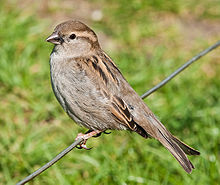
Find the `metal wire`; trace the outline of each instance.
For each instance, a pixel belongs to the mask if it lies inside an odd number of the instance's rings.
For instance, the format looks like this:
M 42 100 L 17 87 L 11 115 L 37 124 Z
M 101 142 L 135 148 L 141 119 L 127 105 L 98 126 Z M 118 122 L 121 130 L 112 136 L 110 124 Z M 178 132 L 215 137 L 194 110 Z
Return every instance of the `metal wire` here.
M 163 86 L 172 79 L 178 74 L 185 69 L 194 62 L 198 60 L 200 58 L 208 53 L 219 46 L 220 45 L 220 41 L 217 42 L 217 43 L 204 50 L 197 55 L 195 56 L 184 64 L 170 75 L 162 81 L 152 88 L 146 92 L 140 97 L 143 99 L 145 98 Z

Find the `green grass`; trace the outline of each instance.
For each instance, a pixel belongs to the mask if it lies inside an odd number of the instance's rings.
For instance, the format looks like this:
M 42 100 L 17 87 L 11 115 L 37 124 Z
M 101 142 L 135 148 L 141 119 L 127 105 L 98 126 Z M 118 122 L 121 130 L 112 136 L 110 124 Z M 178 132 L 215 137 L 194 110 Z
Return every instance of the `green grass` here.
M 146 140 L 134 133 L 114 131 L 110 134 L 88 140 L 88 146 L 95 147 L 90 151 L 84 151 L 75 149 L 55 165 L 33 180 L 30 184 L 60 184 L 64 185 L 73 184 L 113 184 L 124 185 L 128 184 L 173 185 L 215 184 L 220 181 L 220 147 L 220 102 L 219 97 L 220 85 L 219 48 L 193 65 L 161 89 L 149 97 L 145 101 L 171 132 L 201 152 L 201 157 L 190 157 L 196 168 L 191 175 L 186 174 L 175 160 L 156 140 L 150 139 Z M 14 184 L 44 164 L 69 145 L 74 139 L 78 132 L 85 132 L 86 130 L 76 125 L 64 112 L 56 101 L 51 89 L 49 74 L 49 55 L 53 46 L 43 41 L 52 31 L 52 24 L 57 23 L 55 17 L 62 11 L 67 13 L 68 17 L 72 16 L 70 9 L 62 8 L 61 0 L 55 2 L 59 5 L 47 9 L 43 17 L 36 16 L 39 11 L 35 6 L 28 6 L 22 9 L 17 1 L 2 1 L 0 8 L 0 137 L 0 184 Z M 105 34 L 108 39 L 103 42 L 111 42 L 111 46 L 106 45 L 105 49 L 115 61 L 128 81 L 140 95 L 153 86 L 190 58 L 219 39 L 219 31 L 214 31 L 219 28 L 220 6 L 218 1 L 205 0 L 199 3 L 195 0 L 185 1 L 181 0 L 173 1 L 130 1 L 120 0 L 100 1 L 88 1 L 91 6 L 102 8 L 103 16 L 102 20 L 98 22 L 90 22 L 90 26 L 94 28 L 98 35 Z

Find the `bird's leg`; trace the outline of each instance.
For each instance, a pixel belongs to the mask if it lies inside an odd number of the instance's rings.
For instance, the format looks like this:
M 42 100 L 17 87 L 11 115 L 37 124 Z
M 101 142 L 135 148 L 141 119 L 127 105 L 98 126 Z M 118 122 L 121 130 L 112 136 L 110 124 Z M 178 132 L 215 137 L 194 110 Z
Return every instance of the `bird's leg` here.
M 86 132 L 86 134 L 79 133 L 76 138 L 75 140 L 83 138 L 81 139 L 83 139 L 82 143 L 79 144 L 79 147 L 76 148 L 81 149 L 83 148 L 87 150 L 89 150 L 92 148 L 87 148 L 86 143 L 89 138 L 96 135 L 100 134 L 102 131 L 98 130 L 95 130 L 93 131 L 90 130 Z
M 112 132 L 107 132 L 106 130 L 104 131 L 103 131 L 91 137 L 97 137 L 101 136 L 102 133 L 106 134 L 110 134 Z M 94 130 L 88 130 L 85 134 L 92 132 Z
M 97 137 L 101 136 L 102 133 L 106 134 L 110 134 L 112 132 L 107 132 L 106 130 L 104 131 L 103 131 L 91 137 Z M 87 134 L 93 131 L 94 130 L 89 130 L 84 134 Z
M 102 132 L 99 133 L 91 137 L 97 137 L 101 136 Z M 94 130 L 89 130 L 84 134 L 87 134 L 93 131 Z
M 110 134 L 112 132 L 109 132 L 103 131 L 99 133 L 93 136 L 93 137 L 97 137 L 101 136 L 102 133 L 106 134 Z

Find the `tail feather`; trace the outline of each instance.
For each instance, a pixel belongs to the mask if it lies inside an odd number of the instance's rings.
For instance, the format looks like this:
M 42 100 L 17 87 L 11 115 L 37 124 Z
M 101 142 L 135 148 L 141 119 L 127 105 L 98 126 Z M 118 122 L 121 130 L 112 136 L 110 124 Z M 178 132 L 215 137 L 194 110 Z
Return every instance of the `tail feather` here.
M 158 130 L 162 137 L 158 138 L 159 141 L 167 148 L 180 164 L 187 173 L 191 173 L 194 168 L 193 164 L 191 163 L 184 152 L 181 148 L 172 138 L 168 137 L 164 134 L 158 129 Z
M 187 145 L 181 141 L 171 134 L 159 120 L 152 114 L 148 117 L 148 121 L 149 121 L 147 125 L 143 124 L 141 125 L 146 132 L 151 136 L 159 140 L 170 152 L 176 159 L 187 173 L 191 173 L 194 168 L 193 164 L 190 161 L 187 157 L 186 154 L 191 155 L 199 155 L 200 153 Z
M 176 137 L 174 136 L 172 136 L 174 141 L 176 142 L 185 153 L 185 154 L 190 155 L 200 155 L 200 152 L 194 149 L 181 141 Z

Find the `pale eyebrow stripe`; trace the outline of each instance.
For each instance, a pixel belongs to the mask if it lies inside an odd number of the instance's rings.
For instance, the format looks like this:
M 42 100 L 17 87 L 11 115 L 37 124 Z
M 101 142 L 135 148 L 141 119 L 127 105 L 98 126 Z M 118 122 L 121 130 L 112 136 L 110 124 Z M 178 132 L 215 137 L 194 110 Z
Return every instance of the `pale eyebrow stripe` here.
M 75 31 L 72 33 L 76 34 L 77 37 L 82 37 L 87 38 L 93 42 L 96 42 L 97 40 L 96 36 L 92 34 L 94 34 L 94 33 L 86 31 L 81 32 L 83 31 Z

